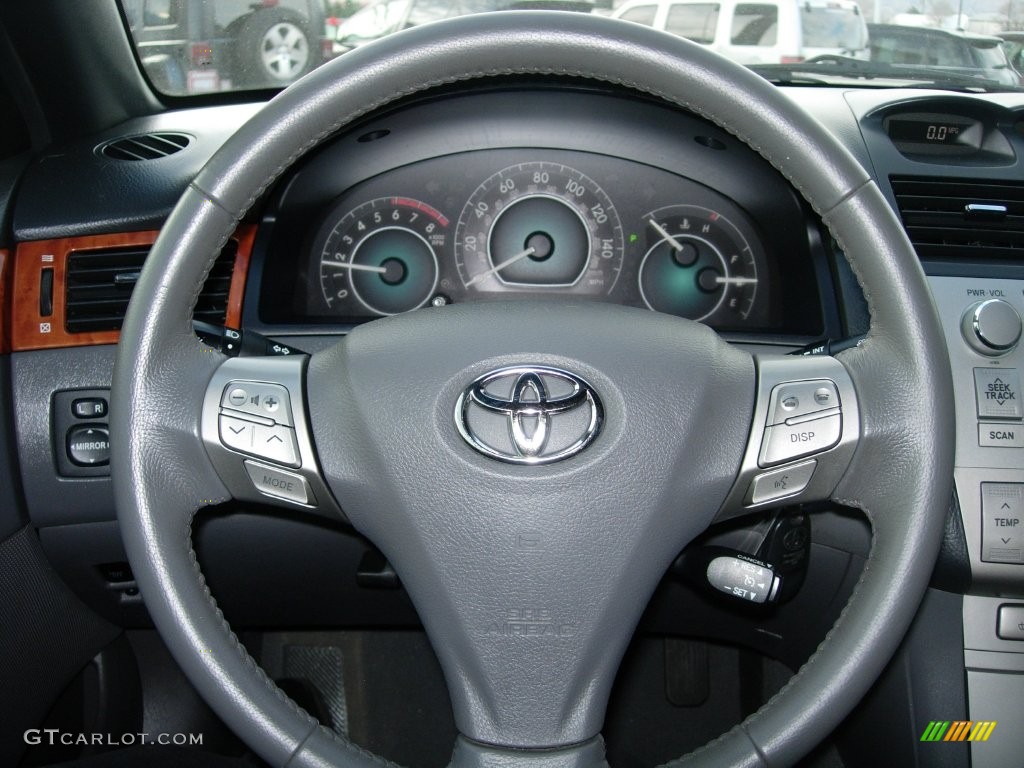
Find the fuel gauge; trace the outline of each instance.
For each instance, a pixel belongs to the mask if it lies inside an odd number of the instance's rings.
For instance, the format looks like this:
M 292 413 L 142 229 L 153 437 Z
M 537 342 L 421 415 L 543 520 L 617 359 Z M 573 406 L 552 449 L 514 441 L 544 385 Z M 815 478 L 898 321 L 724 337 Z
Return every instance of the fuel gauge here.
M 645 232 L 649 246 L 639 268 L 639 287 L 644 303 L 652 310 L 700 321 L 708 320 L 714 316 L 718 325 L 729 325 L 729 315 L 735 321 L 745 320 L 753 309 L 757 295 L 759 278 L 755 253 L 737 226 L 720 213 L 708 208 L 690 205 L 671 205 L 644 214 Z

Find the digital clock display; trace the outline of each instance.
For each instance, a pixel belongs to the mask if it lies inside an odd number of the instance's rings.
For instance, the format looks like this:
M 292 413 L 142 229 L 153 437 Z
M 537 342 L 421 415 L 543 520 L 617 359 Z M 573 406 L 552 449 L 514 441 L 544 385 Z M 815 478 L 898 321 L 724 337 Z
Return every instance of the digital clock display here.
M 888 131 L 891 138 L 896 141 L 935 145 L 953 145 L 959 143 L 965 130 L 970 124 L 955 122 L 934 122 L 918 120 L 893 119 L 888 122 Z

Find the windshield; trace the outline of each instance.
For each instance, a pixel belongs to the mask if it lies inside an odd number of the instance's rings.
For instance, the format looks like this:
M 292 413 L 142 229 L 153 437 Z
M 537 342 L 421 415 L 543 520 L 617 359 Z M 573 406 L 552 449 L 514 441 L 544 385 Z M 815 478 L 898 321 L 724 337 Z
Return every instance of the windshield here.
M 229 91 L 283 88 L 325 62 L 402 29 L 464 14 L 531 8 L 608 15 L 624 23 L 637 23 L 690 39 L 776 80 L 771 69 L 800 64 L 802 73 L 820 61 L 827 66 L 826 84 L 842 80 L 849 68 L 835 67 L 835 56 L 891 68 L 895 65 L 927 69 L 929 87 L 962 87 L 965 79 L 979 78 L 990 89 L 1019 87 L 1022 78 L 1013 65 L 1022 61 L 1009 42 L 1010 61 L 1000 34 L 1019 41 L 1011 15 L 994 11 L 990 0 L 961 0 L 959 15 L 937 0 L 926 5 L 933 15 L 909 11 L 904 0 L 575 0 L 121 0 L 124 17 L 145 74 L 157 92 L 169 96 L 188 96 Z M 861 67 L 855 71 L 862 78 L 866 70 Z M 945 82 L 941 74 L 955 72 Z
M 800 7 L 800 18 L 802 26 L 804 45 L 809 48 L 826 48 L 831 49 L 840 48 L 850 52 L 862 50 L 866 46 L 867 30 L 858 6 L 844 6 L 834 3 L 827 5 L 812 5 L 808 3 Z

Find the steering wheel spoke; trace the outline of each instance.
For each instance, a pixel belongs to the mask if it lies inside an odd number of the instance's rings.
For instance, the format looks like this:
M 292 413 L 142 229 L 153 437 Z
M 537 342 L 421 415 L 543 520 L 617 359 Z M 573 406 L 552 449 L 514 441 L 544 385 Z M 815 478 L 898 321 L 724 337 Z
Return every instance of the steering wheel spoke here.
M 779 506 L 828 499 L 845 473 L 858 444 L 860 432 L 860 413 L 853 383 L 843 364 L 831 356 L 784 357 L 780 356 L 756 356 L 757 394 L 748 442 L 736 482 L 718 516 L 721 520 Z
M 229 358 L 220 365 L 211 378 L 204 397 L 201 426 L 203 443 L 218 474 L 233 497 L 240 500 L 262 502 L 336 518 L 342 514 L 321 477 L 307 417 L 304 382 L 309 357 L 304 355 Z

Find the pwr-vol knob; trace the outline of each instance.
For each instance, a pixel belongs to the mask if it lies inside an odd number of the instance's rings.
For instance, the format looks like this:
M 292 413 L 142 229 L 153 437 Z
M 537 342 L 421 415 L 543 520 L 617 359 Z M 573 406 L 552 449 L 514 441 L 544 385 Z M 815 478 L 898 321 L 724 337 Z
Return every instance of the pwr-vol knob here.
M 968 308 L 962 319 L 961 326 L 962 334 L 968 345 L 981 354 L 989 356 L 1001 355 L 1012 350 L 1017 344 L 1022 334 L 1022 323 L 1020 315 L 1009 303 L 1001 299 L 990 299 L 975 304 Z

